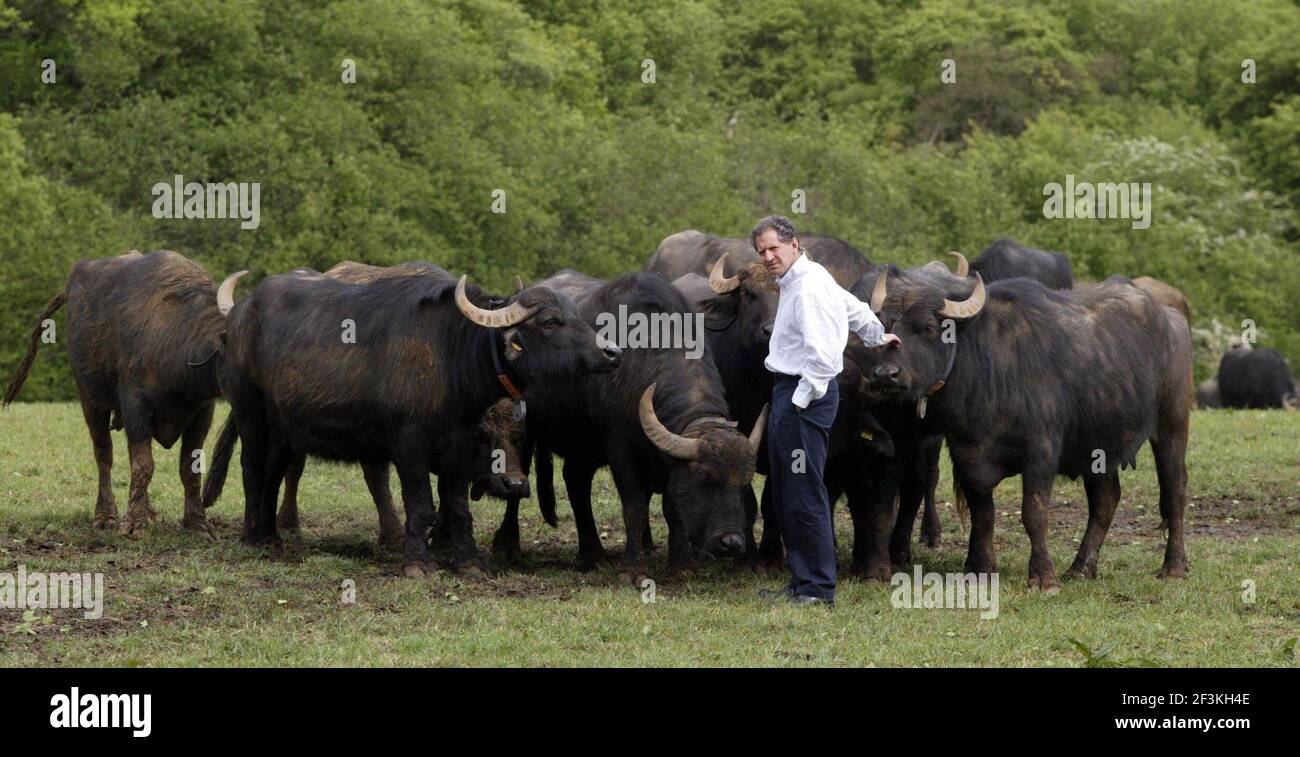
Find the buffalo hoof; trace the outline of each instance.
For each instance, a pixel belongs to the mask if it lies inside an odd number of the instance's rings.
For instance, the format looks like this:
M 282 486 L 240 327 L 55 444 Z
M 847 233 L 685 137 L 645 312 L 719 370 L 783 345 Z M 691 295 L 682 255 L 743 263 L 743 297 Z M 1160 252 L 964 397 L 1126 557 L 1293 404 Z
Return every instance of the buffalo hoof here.
M 299 519 L 296 513 L 288 515 L 282 512 L 276 519 L 277 528 L 282 531 L 295 532 L 300 529 L 300 524 Z
M 119 527 L 119 522 L 116 515 L 96 515 L 92 521 L 93 528 L 100 530 L 115 530 Z
M 1184 579 L 1188 570 L 1187 564 L 1184 562 L 1171 564 L 1167 562 L 1156 575 L 1157 578 L 1166 579 Z
M 431 563 L 425 563 L 415 561 L 405 563 L 402 568 L 403 576 L 407 578 L 420 579 L 426 578 L 434 574 L 436 570 Z
M 873 582 L 888 583 L 892 577 L 891 566 L 878 564 L 874 565 L 867 563 L 860 563 L 856 561 L 850 565 L 849 572 L 864 581 Z
M 128 514 L 126 518 L 121 522 L 120 533 L 126 536 L 135 536 L 144 532 L 154 519 L 151 519 L 147 513 L 140 514 Z
M 918 539 L 918 543 L 922 546 L 932 549 L 937 549 L 941 547 L 942 543 L 942 536 L 938 533 L 930 533 L 923 530 Z
M 627 584 L 638 590 L 643 590 L 654 583 L 643 570 L 626 568 L 620 570 L 618 575 L 620 582 Z
M 584 572 L 588 572 L 596 570 L 605 566 L 608 561 L 606 556 L 602 553 L 590 553 L 586 554 L 580 553 L 577 558 L 576 565 L 577 570 Z
M 1060 592 L 1060 584 L 1054 576 L 1049 575 L 1045 576 L 1031 576 L 1028 580 L 1028 589 L 1031 593 L 1040 591 L 1045 595 L 1050 596 L 1054 596 Z
M 1097 568 L 1095 564 L 1089 564 L 1079 565 L 1075 564 L 1063 576 L 1063 580 L 1092 580 L 1097 578 L 1098 574 Z
M 476 562 L 470 561 L 455 566 L 453 570 L 456 575 L 461 578 L 471 580 L 484 580 L 490 577 L 488 573 L 481 565 Z
M 211 525 L 203 514 L 197 515 L 186 515 L 183 520 L 182 525 L 183 529 L 194 531 L 204 536 L 211 541 L 217 541 L 216 535 Z

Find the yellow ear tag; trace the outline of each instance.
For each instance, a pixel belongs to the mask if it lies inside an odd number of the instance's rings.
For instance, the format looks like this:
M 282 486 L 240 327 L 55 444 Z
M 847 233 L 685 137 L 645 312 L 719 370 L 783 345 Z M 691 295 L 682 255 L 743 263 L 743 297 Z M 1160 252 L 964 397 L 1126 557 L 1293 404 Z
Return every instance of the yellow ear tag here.
M 870 431 L 864 430 L 860 432 L 860 437 L 867 440 L 873 440 L 874 438 L 873 434 Z
M 512 341 L 511 343 L 510 341 L 510 347 L 517 352 L 522 351 L 522 347 L 516 343 Z

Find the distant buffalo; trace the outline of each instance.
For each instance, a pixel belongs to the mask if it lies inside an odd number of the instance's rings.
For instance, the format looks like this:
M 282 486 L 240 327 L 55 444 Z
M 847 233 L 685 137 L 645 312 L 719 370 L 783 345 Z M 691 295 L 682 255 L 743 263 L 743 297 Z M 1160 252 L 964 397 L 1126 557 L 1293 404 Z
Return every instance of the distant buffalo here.
M 1067 257 L 1059 252 L 1041 250 L 1024 246 L 1012 240 L 1004 238 L 996 241 L 985 248 L 969 265 L 969 274 L 979 274 L 986 283 L 1020 277 L 1032 279 L 1051 289 L 1064 290 L 1072 288 L 1074 284 L 1072 268 Z M 960 269 L 956 275 L 965 276 L 968 272 Z
M 1284 359 L 1274 350 L 1266 348 L 1245 349 L 1240 348 L 1227 351 L 1221 361 L 1217 379 L 1222 406 L 1233 408 L 1283 408 L 1291 410 L 1297 409 L 1297 385 Z
M 733 238 L 719 237 L 692 230 L 686 230 L 665 238 L 645 266 L 646 271 L 658 273 L 672 282 L 687 274 L 710 275 L 716 261 L 726 253 L 729 257 L 725 274 L 729 277 L 746 264 L 760 260 L 749 238 Z M 849 243 L 834 237 L 812 234 L 800 234 L 798 240 L 811 259 L 824 266 L 840 286 L 847 289 L 874 266 L 866 257 Z
M 175 252 L 161 251 L 144 255 L 134 250 L 116 258 L 79 261 L 72 269 L 64 291 L 52 299 L 36 322 L 27 351 L 5 395 L 4 404 L 12 402 L 23 385 L 35 356 L 45 321 L 67 302 L 67 350 L 99 472 L 98 493 L 93 523 L 98 529 L 118 526 L 118 513 L 111 483 L 113 448 L 110 429 L 125 428 L 131 468 L 128 509 L 121 531 L 132 533 L 159 517 L 150 502 L 148 487 L 154 471 L 151 439 L 169 449 L 180 439 L 179 473 L 184 491 L 183 527 L 212 535 L 200 501 L 200 476 L 191 453 L 201 453 L 213 413 L 225 351 L 226 322 L 218 308 L 218 288 L 200 265 Z M 234 286 L 235 275 L 222 284 L 222 291 Z

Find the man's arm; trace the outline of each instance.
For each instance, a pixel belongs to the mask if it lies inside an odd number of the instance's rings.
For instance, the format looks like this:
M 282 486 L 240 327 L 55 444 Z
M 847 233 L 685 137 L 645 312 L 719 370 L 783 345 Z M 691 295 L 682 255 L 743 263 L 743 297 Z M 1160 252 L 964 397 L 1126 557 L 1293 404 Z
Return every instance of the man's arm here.
M 816 292 L 801 292 L 799 299 L 798 314 L 804 339 L 804 361 L 800 371 L 801 379 L 792 397 L 793 404 L 802 409 L 826 394 L 829 382 L 837 379 L 836 361 L 841 358 L 847 339 L 843 324 L 843 307 L 834 297 L 818 296 Z
M 859 336 L 866 347 L 877 347 L 886 343 L 883 325 L 869 306 L 845 290 L 841 290 L 847 313 L 848 323 L 848 328 Z

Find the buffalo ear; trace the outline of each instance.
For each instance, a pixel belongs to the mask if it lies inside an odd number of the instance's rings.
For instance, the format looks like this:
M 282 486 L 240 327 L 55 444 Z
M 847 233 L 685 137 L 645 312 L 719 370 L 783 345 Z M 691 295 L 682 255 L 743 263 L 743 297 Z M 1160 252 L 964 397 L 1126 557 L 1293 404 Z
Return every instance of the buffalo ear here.
M 479 482 L 476 481 L 471 484 L 470 493 L 470 499 L 476 502 L 482 499 L 484 492 L 484 486 Z

